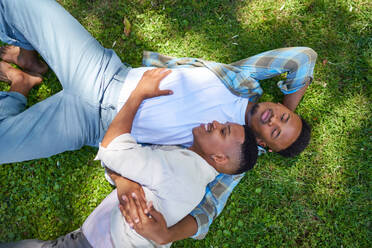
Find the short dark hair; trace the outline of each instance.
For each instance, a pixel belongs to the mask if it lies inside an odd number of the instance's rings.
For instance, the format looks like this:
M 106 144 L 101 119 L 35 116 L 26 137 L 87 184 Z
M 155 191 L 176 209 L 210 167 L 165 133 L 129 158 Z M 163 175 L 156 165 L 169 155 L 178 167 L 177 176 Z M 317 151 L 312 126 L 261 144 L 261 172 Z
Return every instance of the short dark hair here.
M 301 153 L 308 145 L 310 141 L 311 135 L 311 128 L 309 124 L 301 117 L 300 118 L 302 122 L 302 128 L 299 136 L 296 141 L 295 141 L 288 147 L 287 148 L 277 152 L 279 154 L 285 157 L 294 157 Z
M 240 174 L 249 170 L 253 168 L 256 163 L 258 156 L 258 149 L 257 145 L 256 138 L 253 132 L 247 125 L 243 125 L 245 133 L 245 138 L 244 142 L 241 146 L 241 151 L 239 167 L 234 174 Z

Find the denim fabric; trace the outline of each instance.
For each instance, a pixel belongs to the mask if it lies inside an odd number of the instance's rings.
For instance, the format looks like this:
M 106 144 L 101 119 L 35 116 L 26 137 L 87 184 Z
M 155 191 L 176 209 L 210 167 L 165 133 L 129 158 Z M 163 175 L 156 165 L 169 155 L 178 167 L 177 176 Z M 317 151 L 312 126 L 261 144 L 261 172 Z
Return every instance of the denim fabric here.
M 25 110 L 26 98 L 16 92 L 0 92 L 0 164 L 22 161 L 46 157 L 69 150 L 76 150 L 85 145 L 97 145 L 116 112 L 117 97 L 126 74 L 130 68 L 123 65 L 113 50 L 103 48 L 72 16 L 57 3 L 51 0 L 14 0 L 10 1 L 2 0 L 0 4 L 0 37 L 2 41 L 11 44 L 27 49 L 35 49 L 55 73 L 63 87 L 62 91 L 37 104 Z

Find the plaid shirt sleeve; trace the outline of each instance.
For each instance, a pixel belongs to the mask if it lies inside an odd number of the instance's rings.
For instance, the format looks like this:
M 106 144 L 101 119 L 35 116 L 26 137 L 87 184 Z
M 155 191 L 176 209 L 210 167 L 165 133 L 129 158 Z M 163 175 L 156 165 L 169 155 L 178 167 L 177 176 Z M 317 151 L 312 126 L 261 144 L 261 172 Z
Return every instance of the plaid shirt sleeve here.
M 313 73 L 317 57 L 317 53 L 313 49 L 306 47 L 291 47 L 287 48 L 281 48 L 264 52 L 231 64 L 232 66 L 237 67 L 244 71 L 249 71 L 252 77 L 257 80 L 261 80 L 270 78 L 280 74 L 287 73 L 285 81 L 278 82 L 278 86 L 284 94 L 290 94 L 296 92 L 308 83 L 311 83 L 313 79 Z
M 316 52 L 312 49 L 307 47 L 290 47 L 271 50 L 236 62 L 231 64 L 225 64 L 194 58 L 175 58 L 162 55 L 158 53 L 145 51 L 143 58 L 143 66 L 149 66 L 173 68 L 178 67 L 205 67 L 211 70 L 232 93 L 239 96 L 247 98 L 252 102 L 256 102 L 263 93 L 261 86 L 260 88 L 259 80 L 263 80 L 285 73 L 287 74 L 286 80 L 278 82 L 278 86 L 284 94 L 290 94 L 296 92 L 308 83 L 312 83 L 314 68 L 317 56 Z
M 206 193 L 203 199 L 199 205 L 189 214 L 194 217 L 197 222 L 198 230 L 196 234 L 191 238 L 198 239 L 203 239 L 208 232 L 210 226 L 215 218 L 220 214 L 224 207 L 231 193 L 234 188 L 240 181 L 243 177 L 245 173 L 237 175 L 219 174 L 214 181 L 208 184 L 206 189 Z
M 203 67 L 207 68 L 214 73 L 229 90 L 234 94 L 241 97 L 248 98 L 249 101 L 256 102 L 262 94 L 262 89 L 259 84 L 257 80 L 253 78 L 248 70 L 239 68 L 235 66 L 226 64 L 209 61 L 204 60 L 196 58 L 175 58 L 167 56 L 154 52 L 144 51 L 143 56 L 142 64 L 145 66 L 150 66 L 168 68 Z

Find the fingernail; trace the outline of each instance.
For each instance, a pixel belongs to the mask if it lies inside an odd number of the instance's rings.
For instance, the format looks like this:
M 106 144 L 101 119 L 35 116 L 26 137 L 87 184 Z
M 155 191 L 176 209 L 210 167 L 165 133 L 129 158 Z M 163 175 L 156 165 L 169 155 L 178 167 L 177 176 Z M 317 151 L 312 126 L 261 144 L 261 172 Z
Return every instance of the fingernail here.
M 123 201 L 127 201 L 127 197 L 124 195 L 122 195 L 122 199 Z
M 139 219 L 137 217 L 135 220 L 135 223 L 139 223 Z
M 135 198 L 136 198 L 136 194 L 134 193 L 132 193 L 132 197 Z
M 148 214 L 148 210 L 146 209 L 144 209 L 144 213 L 147 214 Z
M 134 225 L 133 224 L 133 223 L 129 223 L 129 225 L 132 229 Z

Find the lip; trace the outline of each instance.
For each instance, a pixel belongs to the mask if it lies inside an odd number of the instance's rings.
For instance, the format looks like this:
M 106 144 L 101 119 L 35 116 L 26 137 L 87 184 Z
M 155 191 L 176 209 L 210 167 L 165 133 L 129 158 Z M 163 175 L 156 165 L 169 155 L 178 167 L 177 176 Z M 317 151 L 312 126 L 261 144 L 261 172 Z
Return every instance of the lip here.
M 266 124 L 268 122 L 272 115 L 272 109 L 268 109 L 264 111 L 261 115 L 260 119 L 263 124 Z

